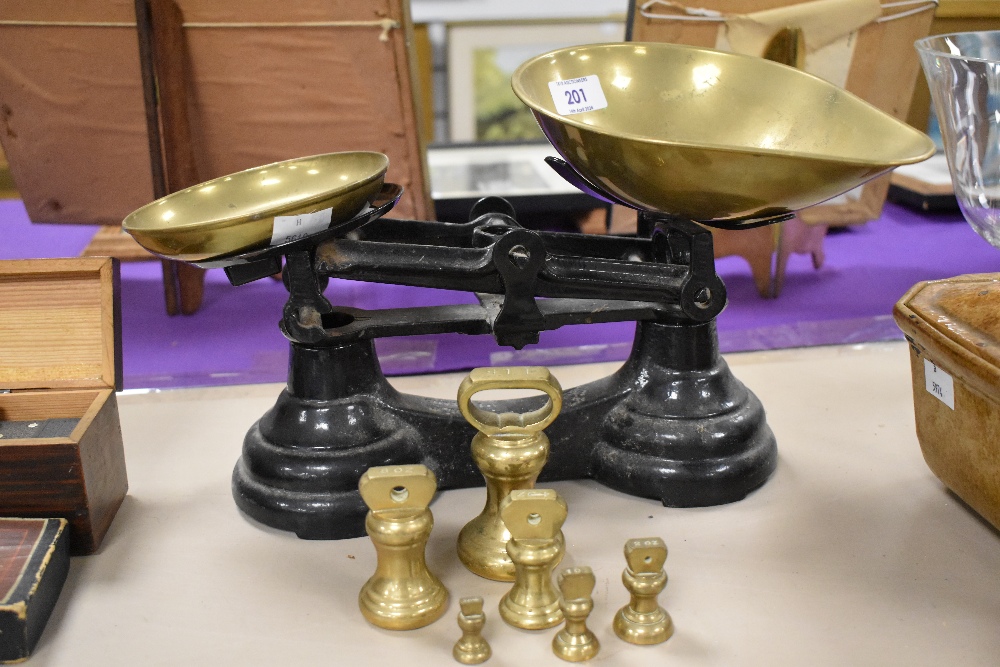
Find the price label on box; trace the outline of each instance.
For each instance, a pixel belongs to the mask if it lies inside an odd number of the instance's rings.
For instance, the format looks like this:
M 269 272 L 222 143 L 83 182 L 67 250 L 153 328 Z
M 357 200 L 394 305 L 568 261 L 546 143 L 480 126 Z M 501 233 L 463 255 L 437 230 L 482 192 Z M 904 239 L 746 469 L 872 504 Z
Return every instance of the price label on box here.
M 935 396 L 953 410 L 955 409 L 954 398 L 954 382 L 952 377 L 927 358 L 924 358 L 925 387 L 927 391 Z

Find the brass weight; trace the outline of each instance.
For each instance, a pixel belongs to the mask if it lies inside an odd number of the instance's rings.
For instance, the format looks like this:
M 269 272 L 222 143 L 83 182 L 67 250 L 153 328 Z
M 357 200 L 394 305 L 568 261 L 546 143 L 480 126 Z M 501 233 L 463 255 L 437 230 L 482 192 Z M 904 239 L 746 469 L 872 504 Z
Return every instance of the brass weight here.
M 565 627 L 558 632 L 552 642 L 553 651 L 557 657 L 570 662 L 579 662 L 588 660 L 596 656 L 600 649 L 600 644 L 596 636 L 586 625 L 586 621 L 593 608 L 592 593 L 596 583 L 596 578 L 590 567 L 582 566 L 564 569 L 558 577 L 558 585 L 561 592 L 560 606 L 566 620 Z
M 458 556 L 470 571 L 483 577 L 499 581 L 514 581 L 514 566 L 506 550 L 510 535 L 500 515 L 500 503 L 514 490 L 532 489 L 548 457 L 549 441 L 543 430 L 558 416 L 562 403 L 562 389 L 555 377 L 544 367 L 497 367 L 475 369 L 462 381 L 458 393 L 458 405 L 463 415 L 478 431 L 471 444 L 472 457 L 484 476 L 486 484 L 486 502 L 483 511 L 463 528 L 458 537 Z M 475 393 L 492 389 L 531 389 L 543 392 L 550 398 L 541 408 L 527 413 L 494 413 L 479 408 L 471 402 Z M 561 547 L 563 543 L 562 533 L 558 531 L 555 537 Z
M 563 542 L 556 537 L 567 516 L 567 507 L 563 499 L 552 489 L 513 490 L 501 504 L 500 513 L 511 534 L 507 549 L 514 564 L 516 574 L 513 587 L 500 601 L 499 612 L 502 619 L 510 625 L 527 630 L 537 630 L 554 627 L 563 621 L 563 613 L 560 607 L 560 597 L 552 583 L 552 572 L 564 556 Z
M 631 644 L 650 645 L 664 642 L 672 636 L 674 629 L 671 617 L 658 603 L 657 597 L 666 585 L 667 576 L 663 568 L 667 555 L 666 545 L 661 538 L 642 538 L 627 540 L 624 550 L 627 566 L 623 572 L 622 579 L 631 596 L 629 603 L 618 611 L 613 622 L 613 629 L 618 637 Z
M 370 510 L 366 518 L 366 529 L 377 552 L 376 572 L 363 586 L 359 594 L 359 606 L 364 617 L 376 626 L 392 630 L 406 630 L 426 626 L 439 618 L 445 610 L 449 594 L 440 580 L 428 570 L 425 560 L 425 547 L 433 526 L 433 518 L 428 506 L 436 490 L 436 480 L 433 473 L 423 465 L 371 467 L 359 480 L 359 492 Z
M 460 611 L 458 617 L 458 624 L 463 634 L 453 647 L 453 657 L 461 664 L 479 664 L 489 659 L 492 654 L 491 647 L 483 637 L 482 632 L 486 619 L 483 609 L 484 602 L 482 597 L 468 597 L 460 599 Z

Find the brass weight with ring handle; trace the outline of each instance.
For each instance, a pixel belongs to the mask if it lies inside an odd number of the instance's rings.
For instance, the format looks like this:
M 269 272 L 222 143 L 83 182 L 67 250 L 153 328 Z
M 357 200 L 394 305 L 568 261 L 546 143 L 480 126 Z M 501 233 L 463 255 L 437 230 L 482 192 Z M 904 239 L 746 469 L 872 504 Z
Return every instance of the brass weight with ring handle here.
M 458 537 L 458 555 L 463 564 L 472 572 L 486 578 L 499 581 L 514 581 L 515 569 L 506 548 L 510 534 L 500 516 L 500 502 L 514 490 L 532 489 L 549 455 L 549 440 L 543 431 L 559 414 L 562 404 L 562 388 L 554 376 L 545 367 L 494 367 L 474 369 L 463 381 L 458 389 L 458 405 L 463 417 L 479 431 L 471 442 L 471 456 L 484 476 L 487 495 L 483 511 L 463 528 Z M 495 390 L 525 389 L 543 392 L 549 398 L 542 407 L 526 413 L 497 413 L 478 407 L 472 403 L 472 397 L 480 391 Z M 561 531 L 556 538 L 562 543 L 563 537 Z

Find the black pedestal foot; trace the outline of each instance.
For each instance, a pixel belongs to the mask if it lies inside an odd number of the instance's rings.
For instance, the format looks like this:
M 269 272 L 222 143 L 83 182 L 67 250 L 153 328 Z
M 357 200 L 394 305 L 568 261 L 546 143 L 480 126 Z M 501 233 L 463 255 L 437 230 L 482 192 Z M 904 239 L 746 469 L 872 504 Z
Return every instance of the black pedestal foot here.
M 396 397 L 382 374 L 370 340 L 332 347 L 316 348 L 292 344 L 288 387 L 281 393 L 275 406 L 252 427 L 245 437 L 242 456 L 233 472 L 232 489 L 238 507 L 251 517 L 267 525 L 294 532 L 304 539 L 335 539 L 363 536 L 366 508 L 357 490 L 358 478 L 371 466 L 423 462 L 419 433 L 385 406 Z
M 759 400 L 734 377 L 719 353 L 714 321 L 701 324 L 671 325 L 640 322 L 632 355 L 617 375 L 618 381 L 632 386 L 631 391 L 606 415 L 592 453 L 594 479 L 606 485 L 632 495 L 660 499 L 666 506 L 685 507 L 716 505 L 740 500 L 765 482 L 777 465 L 776 443 Z
M 565 391 L 562 415 L 546 430 L 551 443 L 549 460 L 541 474 L 541 481 L 590 478 L 632 495 L 655 498 L 670 506 L 703 506 L 737 501 L 765 482 L 777 463 L 776 445 L 759 401 L 733 376 L 719 355 L 714 323 L 680 325 L 639 323 L 631 357 L 615 375 Z M 233 473 L 233 493 L 239 507 L 253 519 L 308 539 L 336 539 L 363 535 L 366 509 L 357 491 L 358 478 L 371 466 L 422 463 L 434 470 L 440 489 L 483 485 L 483 479 L 470 456 L 469 444 L 475 432 L 459 413 L 455 402 L 397 393 L 384 378 L 370 341 L 360 341 L 320 349 L 292 343 L 288 386 L 275 405 L 247 432 L 242 456 Z M 538 407 L 541 398 L 484 403 L 483 408 L 496 412 L 524 412 Z

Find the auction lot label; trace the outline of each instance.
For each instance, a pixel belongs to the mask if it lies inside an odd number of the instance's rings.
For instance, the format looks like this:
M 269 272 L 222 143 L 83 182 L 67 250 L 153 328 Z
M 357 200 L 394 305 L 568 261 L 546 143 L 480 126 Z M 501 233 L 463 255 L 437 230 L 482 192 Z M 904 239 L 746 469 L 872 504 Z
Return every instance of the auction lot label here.
M 608 105 L 598 75 L 588 75 L 588 76 L 558 81 L 549 82 L 550 92 L 557 111 L 561 115 L 569 115 L 606 108 Z

